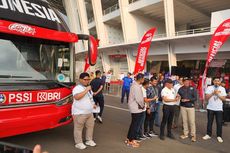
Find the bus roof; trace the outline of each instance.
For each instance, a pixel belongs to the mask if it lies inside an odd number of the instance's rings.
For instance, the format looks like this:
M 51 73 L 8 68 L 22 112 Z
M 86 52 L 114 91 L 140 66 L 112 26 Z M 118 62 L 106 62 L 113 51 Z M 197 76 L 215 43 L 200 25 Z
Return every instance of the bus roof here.
M 24 36 L 39 38 L 67 42 L 77 42 L 78 39 L 76 34 L 70 33 L 67 25 L 61 14 L 56 9 L 51 7 L 47 2 L 39 0 L 19 0 L 15 1 L 9 0 L 0 0 L 0 32 Z

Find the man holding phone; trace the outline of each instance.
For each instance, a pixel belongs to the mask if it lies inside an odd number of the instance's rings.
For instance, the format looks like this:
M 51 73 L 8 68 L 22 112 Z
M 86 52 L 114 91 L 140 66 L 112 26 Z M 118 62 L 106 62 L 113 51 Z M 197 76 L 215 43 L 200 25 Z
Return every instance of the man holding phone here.
M 219 77 L 215 77 L 214 79 L 213 77 L 213 85 L 208 87 L 205 92 L 206 96 L 205 97 L 207 101 L 208 99 L 207 112 L 208 110 L 207 118 L 208 116 L 207 130 L 207 134 L 202 138 L 205 140 L 207 140 L 211 138 L 212 132 L 212 126 L 214 118 L 215 115 L 217 127 L 217 138 L 218 142 L 222 143 L 223 142 L 222 135 L 222 119 L 223 105 L 223 101 L 225 101 L 227 95 L 225 89 L 221 86 L 220 85 L 220 79 Z
M 165 86 L 161 92 L 161 94 L 163 102 L 163 116 L 160 129 L 160 134 L 159 138 L 162 140 L 164 140 L 164 132 L 166 124 L 167 124 L 167 137 L 172 138 L 170 139 L 175 139 L 175 138 L 172 133 L 171 130 L 174 114 L 175 107 L 176 103 L 179 99 L 179 97 L 177 97 L 177 95 L 173 87 L 173 83 L 171 79 L 167 79 L 165 82 Z
M 72 107 L 72 112 L 74 124 L 74 139 L 76 144 L 75 147 L 79 149 L 84 149 L 87 147 L 84 145 L 92 146 L 96 146 L 96 144 L 93 140 L 94 120 L 93 113 L 92 113 L 94 108 L 96 108 L 96 106 L 93 100 L 93 93 L 91 90 L 91 86 L 88 86 L 89 84 L 90 79 L 89 74 L 84 72 L 80 74 L 79 81 L 81 82 L 72 90 L 74 101 Z M 82 140 L 82 136 L 83 128 L 86 127 L 86 139 L 85 145 Z

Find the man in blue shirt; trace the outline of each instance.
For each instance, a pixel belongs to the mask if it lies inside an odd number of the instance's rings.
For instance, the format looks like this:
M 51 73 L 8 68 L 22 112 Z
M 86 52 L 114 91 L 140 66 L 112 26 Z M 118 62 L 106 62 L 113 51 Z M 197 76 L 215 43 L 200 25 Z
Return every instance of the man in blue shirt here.
M 131 73 L 128 73 L 127 76 L 122 79 L 123 81 L 122 92 L 121 103 L 125 102 L 124 101 L 124 100 L 125 94 L 127 98 L 127 102 L 128 104 L 129 92 L 130 94 L 130 89 L 132 82 L 133 82 L 131 77 Z

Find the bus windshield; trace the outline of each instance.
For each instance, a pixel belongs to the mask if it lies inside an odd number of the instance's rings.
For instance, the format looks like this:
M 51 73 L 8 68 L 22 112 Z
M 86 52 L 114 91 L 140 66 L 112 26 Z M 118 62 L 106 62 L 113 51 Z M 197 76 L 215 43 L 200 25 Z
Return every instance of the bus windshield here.
M 46 40 L 33 38 L 16 36 L 1 34 L 0 37 L 0 81 L 4 81 L 11 82 L 19 80 L 57 80 L 63 82 L 70 82 L 70 45 L 67 43 L 57 42 Z M 61 79 L 56 79 L 61 75 Z

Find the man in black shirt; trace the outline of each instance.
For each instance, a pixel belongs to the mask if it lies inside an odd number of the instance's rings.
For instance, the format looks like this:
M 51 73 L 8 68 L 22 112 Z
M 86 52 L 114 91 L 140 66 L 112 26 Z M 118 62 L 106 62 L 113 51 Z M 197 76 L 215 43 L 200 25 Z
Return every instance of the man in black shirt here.
M 99 104 L 100 108 L 100 111 L 98 115 L 97 114 L 97 118 L 101 124 L 102 122 L 102 115 L 104 107 L 104 99 L 102 91 L 104 84 L 102 79 L 101 78 L 101 71 L 98 70 L 94 73 L 96 74 L 96 78 L 93 79 L 90 84 L 92 88 L 93 94 L 93 98 L 95 102 L 96 106 L 97 105 Z
M 179 94 L 181 98 L 180 100 L 181 112 L 183 123 L 183 132 L 184 134 L 180 136 L 181 139 L 185 139 L 188 138 L 189 130 L 188 125 L 188 121 L 191 130 L 192 142 L 195 142 L 196 140 L 196 133 L 195 116 L 195 107 L 194 109 L 195 104 L 194 104 L 197 99 L 197 92 L 195 88 L 191 86 L 190 85 L 190 79 L 186 77 L 186 78 L 183 79 L 184 85 L 179 89 L 178 94 Z

